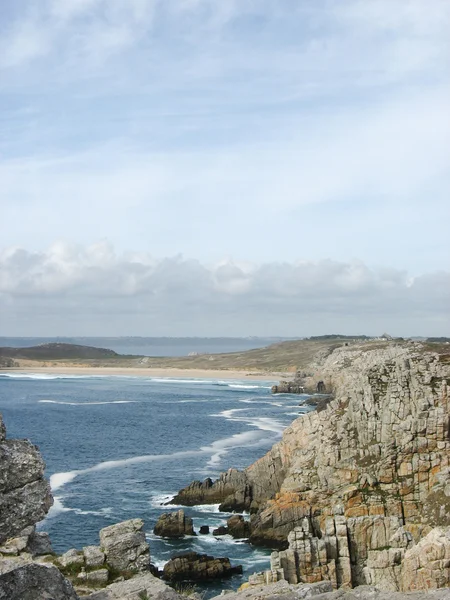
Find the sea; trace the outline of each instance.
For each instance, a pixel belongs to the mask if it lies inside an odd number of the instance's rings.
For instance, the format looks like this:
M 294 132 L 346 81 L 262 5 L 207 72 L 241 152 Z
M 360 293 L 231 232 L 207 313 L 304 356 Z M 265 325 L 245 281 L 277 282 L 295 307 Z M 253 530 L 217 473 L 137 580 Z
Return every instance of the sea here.
M 156 521 L 163 512 L 178 510 L 179 506 L 166 504 L 177 491 L 195 479 L 214 478 L 230 467 L 243 469 L 264 454 L 281 436 L 283 431 L 295 418 L 311 409 L 303 403 L 306 396 L 272 395 L 270 389 L 273 382 L 246 380 L 175 378 L 136 376 L 86 376 L 12 372 L 0 372 L 0 408 L 9 438 L 28 438 L 38 446 L 44 458 L 54 497 L 54 505 L 38 529 L 49 532 L 55 552 L 61 553 L 69 549 L 99 543 L 98 532 L 102 527 L 135 517 L 143 518 L 151 555 L 151 562 L 161 568 L 174 554 L 190 550 L 218 557 L 228 556 L 232 563 L 243 565 L 244 575 L 204 585 L 205 597 L 210 597 L 223 589 L 235 589 L 252 573 L 269 568 L 270 550 L 252 547 L 246 540 L 233 540 L 230 536 L 198 535 L 172 541 L 159 538 L 152 533 Z M 213 528 L 225 524 L 229 514 L 219 512 L 218 504 L 183 508 L 193 518 L 196 532 L 203 524 Z

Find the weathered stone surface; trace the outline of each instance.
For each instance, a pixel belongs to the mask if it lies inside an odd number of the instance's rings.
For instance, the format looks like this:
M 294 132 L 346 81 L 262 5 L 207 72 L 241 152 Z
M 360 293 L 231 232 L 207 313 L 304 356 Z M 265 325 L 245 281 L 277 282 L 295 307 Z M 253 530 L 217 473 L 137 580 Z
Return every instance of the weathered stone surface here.
M 104 589 L 85 596 L 86 600 L 141 600 L 146 597 L 153 600 L 181 600 L 185 597 L 179 595 L 169 586 L 159 579 L 148 573 L 149 574 L 137 575 L 129 580 L 111 584 Z
M 442 588 L 450 586 L 450 527 L 446 528 L 435 528 L 427 535 L 405 553 L 402 564 L 401 583 L 401 587 L 404 591 Z
M 240 511 L 244 508 L 251 511 L 251 542 L 281 549 L 273 561 L 273 579 L 285 577 L 292 581 L 316 581 L 328 578 L 335 586 L 379 585 L 388 590 L 400 590 L 405 556 L 431 529 L 450 524 L 450 472 L 449 405 L 450 362 L 447 356 L 425 351 L 421 344 L 388 342 L 378 345 L 367 343 L 332 349 L 319 355 L 303 379 L 308 389 L 326 389 L 334 397 L 323 410 L 308 413 L 295 420 L 285 431 L 281 440 L 263 457 L 241 473 L 224 474 L 215 482 L 197 485 L 202 504 L 209 501 L 210 494 L 226 509 Z M 447 567 L 442 566 L 441 580 L 445 579 Z M 179 494 L 178 501 L 182 500 L 188 487 Z M 187 495 L 191 500 L 197 495 L 191 491 Z
M 43 519 L 53 502 L 49 484 L 44 478 L 44 462 L 36 447 L 26 440 L 7 440 L 5 428 L 0 415 L 0 543 L 19 534 L 23 529 Z
M 203 535 L 205 534 L 209 534 L 210 530 L 210 527 L 208 525 L 204 525 L 200 527 L 199 532 L 199 533 Z
M 343 589 L 332 591 L 330 583 L 325 581 L 313 584 L 290 584 L 285 581 L 265 585 L 258 585 L 242 586 L 238 593 L 227 594 L 227 600 L 300 600 L 310 598 L 318 600 L 450 600 L 450 589 L 427 592 L 411 593 L 386 592 L 371 586 L 360 586 L 351 590 Z M 216 596 L 211 600 L 219 600 L 224 596 Z
M 196 581 L 209 580 L 219 578 L 228 577 L 234 574 L 242 574 L 242 566 L 231 566 L 230 562 L 228 558 L 217 558 L 192 552 L 187 552 L 174 557 L 164 565 L 163 574 L 163 578 L 169 581 L 185 581 L 183 580 Z
M 243 515 L 232 515 L 227 521 L 227 525 L 228 533 L 235 538 L 247 538 L 250 534 L 250 523 L 244 519 Z
M 297 394 L 301 394 L 305 393 L 305 387 L 302 385 L 293 381 L 281 381 L 278 385 L 274 385 L 271 389 L 272 393 L 277 394 L 284 393 Z
M 83 548 L 83 554 L 86 567 L 90 568 L 91 567 L 99 567 L 103 565 L 105 561 L 105 555 L 98 546 L 87 546 Z
M 105 585 L 108 581 L 109 573 L 107 569 L 97 569 L 95 570 L 86 572 L 86 580 L 91 583 L 101 585 Z
M 14 569 L 0 576 L 0 600 L 79 600 L 70 582 L 65 579 L 56 567 L 39 565 L 34 563 L 31 563 Z
M 176 512 L 162 514 L 159 518 L 154 529 L 154 533 L 159 536 L 176 539 L 183 537 L 186 535 L 195 535 L 194 531 L 192 518 L 186 516 L 183 510 L 180 510 Z
M 100 532 L 100 545 L 102 550 L 105 554 L 107 563 L 114 568 L 121 571 L 144 571 L 149 569 L 150 563 L 150 555 L 149 546 L 145 539 L 145 534 L 143 530 L 144 522 L 140 519 L 133 519 L 103 528 Z
M 202 482 L 198 481 L 194 481 L 187 487 L 182 490 L 172 499 L 170 503 L 188 506 L 193 506 L 199 504 L 208 504 L 223 503 L 221 510 L 246 510 L 250 507 L 251 499 L 246 474 L 235 469 L 230 469 L 226 472 L 221 474 L 218 480 L 214 482 L 209 478 Z
M 58 558 L 58 562 L 59 562 L 61 566 L 65 567 L 78 566 L 84 566 L 84 558 L 83 553 L 78 551 L 74 549 L 70 549 L 65 553 Z
M 44 532 L 37 532 L 33 531 L 29 537 L 26 549 L 34 557 L 52 554 L 53 550 L 50 538 L 48 533 Z

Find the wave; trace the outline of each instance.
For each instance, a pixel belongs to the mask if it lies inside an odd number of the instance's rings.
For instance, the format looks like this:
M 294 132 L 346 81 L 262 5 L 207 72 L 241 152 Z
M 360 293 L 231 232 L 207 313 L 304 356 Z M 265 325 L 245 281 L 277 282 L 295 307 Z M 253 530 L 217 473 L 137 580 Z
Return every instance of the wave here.
M 1 373 L 0 378 L 16 378 L 25 379 L 44 380 L 67 379 L 87 379 L 108 378 L 112 375 L 86 375 L 64 374 L 37 373 L 16 373 Z
M 220 462 L 223 456 L 228 453 L 231 449 L 239 447 L 256 447 L 267 444 L 267 438 L 262 431 L 278 431 L 278 427 L 269 424 L 270 419 L 254 419 L 254 422 L 259 424 L 258 429 L 246 432 L 235 434 L 229 437 L 217 440 L 208 446 L 204 446 L 196 450 L 189 450 L 177 452 L 171 454 L 149 455 L 142 455 L 124 459 L 104 461 L 87 468 L 65 472 L 56 473 L 50 476 L 50 483 L 52 491 L 59 489 L 79 476 L 106 470 L 125 467 L 131 465 L 152 462 L 169 461 L 188 457 L 203 456 L 210 456 L 207 466 L 217 466 Z
M 46 519 L 56 518 L 55 517 L 62 513 L 68 512 L 72 512 L 78 515 L 87 516 L 85 515 L 102 516 L 110 516 L 113 511 L 113 507 L 106 507 L 99 510 L 86 510 L 73 507 L 66 507 L 63 503 L 63 496 L 54 496 L 54 502 L 45 518 Z
M 70 402 L 50 400 L 39 400 L 38 403 L 45 403 L 63 405 L 76 406 L 99 405 L 116 404 L 120 404 L 137 403 L 137 401 L 126 400 L 106 401 L 82 402 Z
M 281 435 L 285 428 L 285 425 L 279 422 L 278 420 L 266 417 L 260 417 L 242 416 L 238 417 L 234 416 L 234 413 L 245 411 L 249 409 L 232 409 L 230 410 L 225 410 L 220 413 L 211 415 L 214 417 L 222 417 L 232 421 L 243 422 L 253 426 L 262 431 L 270 431 Z
M 255 385 L 235 384 L 228 384 L 228 387 L 238 389 L 270 389 L 271 387 L 272 386 Z

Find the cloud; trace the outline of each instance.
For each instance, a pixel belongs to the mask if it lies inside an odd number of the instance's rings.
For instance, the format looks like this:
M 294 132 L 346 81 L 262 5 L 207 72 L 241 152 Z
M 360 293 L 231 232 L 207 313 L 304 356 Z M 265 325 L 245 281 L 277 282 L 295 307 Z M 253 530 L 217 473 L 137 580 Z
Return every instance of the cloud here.
M 450 272 L 430 273 L 412 278 L 405 272 L 389 268 L 372 269 L 360 261 L 345 263 L 332 260 L 255 264 L 226 260 L 216 264 L 206 264 L 179 256 L 158 259 L 146 254 L 117 254 L 108 242 L 100 242 L 88 248 L 57 243 L 44 252 L 37 253 L 15 248 L 5 249 L 0 256 L 0 303 L 4 333 L 11 335 L 160 335 L 306 335 L 331 332 L 378 334 L 383 328 L 399 335 L 444 335 L 449 333 Z
M 255 263 L 294 262 L 299 256 L 314 262 L 330 257 L 345 264 L 357 256 L 372 269 L 383 264 L 415 275 L 447 268 L 450 183 L 446 158 L 450 141 L 448 110 L 450 99 L 448 27 L 450 6 L 447 0 L 376 0 L 309 1 L 195 0 L 24 0 L 4 3 L 0 28 L 0 175 L 1 203 L 0 238 L 3 244 L 43 251 L 56 237 L 88 246 L 104 235 L 120 252 L 131 249 L 167 257 L 179 253 L 207 262 L 233 255 Z M 248 287 L 247 277 L 234 276 L 235 295 Z

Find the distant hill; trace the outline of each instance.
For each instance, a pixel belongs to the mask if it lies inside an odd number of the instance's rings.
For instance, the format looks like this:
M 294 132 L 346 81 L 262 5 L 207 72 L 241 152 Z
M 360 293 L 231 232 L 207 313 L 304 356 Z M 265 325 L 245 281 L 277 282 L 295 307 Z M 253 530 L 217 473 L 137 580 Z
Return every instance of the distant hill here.
M 83 359 L 92 359 L 113 358 L 121 356 L 112 350 L 88 346 L 63 343 L 47 343 L 36 346 L 23 348 L 0 347 L 0 357 L 17 358 L 37 360 Z

